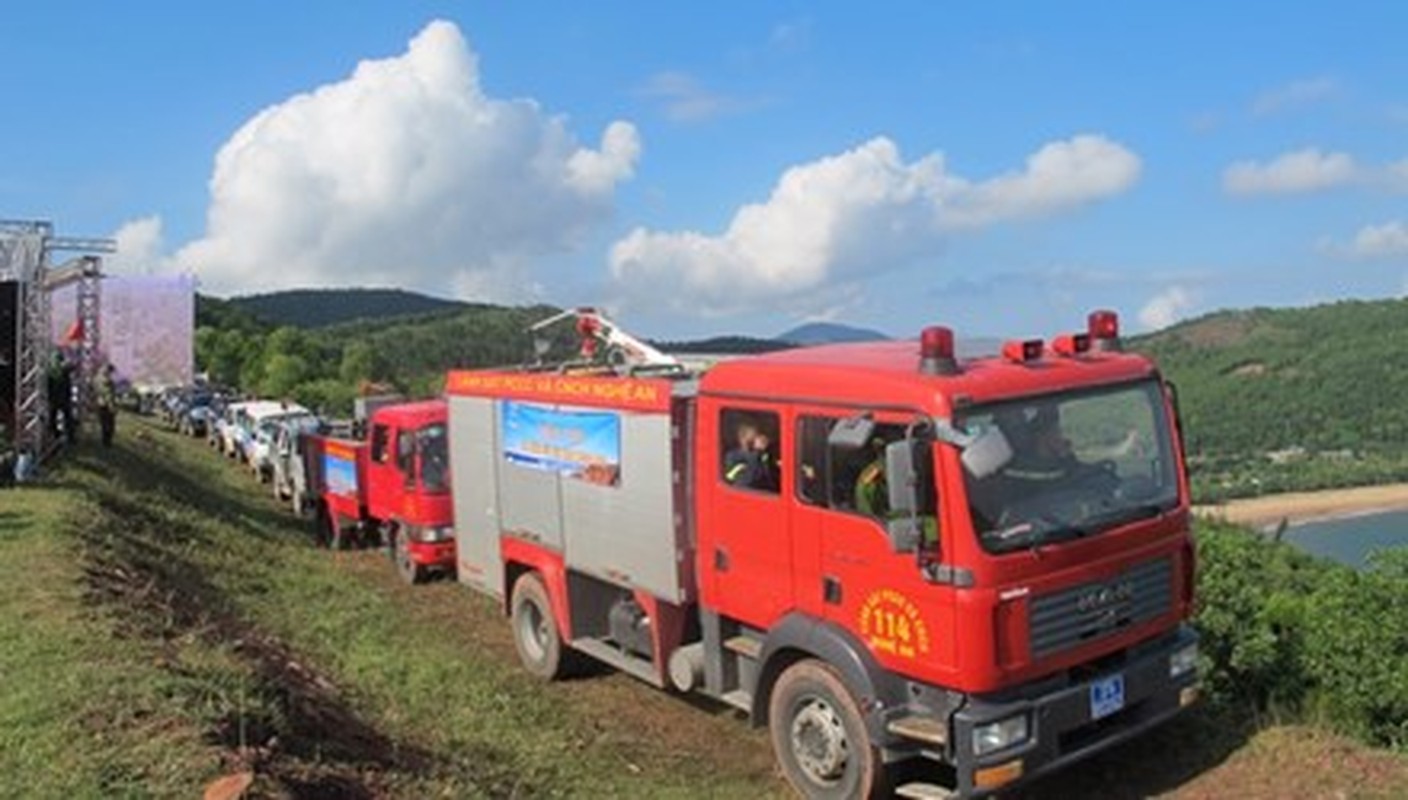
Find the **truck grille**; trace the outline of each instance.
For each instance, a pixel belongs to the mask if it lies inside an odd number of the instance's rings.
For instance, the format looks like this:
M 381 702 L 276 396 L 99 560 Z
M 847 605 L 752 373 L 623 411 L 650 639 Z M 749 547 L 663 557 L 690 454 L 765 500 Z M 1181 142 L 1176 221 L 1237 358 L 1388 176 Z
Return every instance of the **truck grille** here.
M 1165 557 L 1138 565 L 1111 579 L 1084 584 L 1034 598 L 1029 606 L 1029 631 L 1031 657 L 1036 659 L 1072 648 L 1160 616 L 1170 610 L 1172 603 L 1172 557 Z

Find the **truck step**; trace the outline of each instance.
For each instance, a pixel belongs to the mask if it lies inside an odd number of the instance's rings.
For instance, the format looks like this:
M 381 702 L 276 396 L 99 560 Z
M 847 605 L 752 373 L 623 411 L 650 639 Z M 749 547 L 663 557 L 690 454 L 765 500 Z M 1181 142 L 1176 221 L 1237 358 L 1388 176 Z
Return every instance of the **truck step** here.
M 724 648 L 742 656 L 755 660 L 760 657 L 763 645 L 761 641 L 744 635 L 740 635 L 724 640 L 723 644 Z
M 751 693 L 740 689 L 727 692 L 722 695 L 721 699 L 726 703 L 745 712 L 751 712 L 752 708 L 752 697 Z
M 895 789 L 895 796 L 915 800 L 947 800 L 957 795 L 953 790 L 934 784 L 919 782 L 912 782 L 901 785 Z
M 596 659 L 623 671 L 635 677 L 660 688 L 664 687 L 664 681 L 651 661 L 628 653 L 624 653 L 618 648 L 606 642 L 592 638 L 579 638 L 571 641 L 571 647 Z
M 887 732 L 900 737 L 938 746 L 946 745 L 948 732 L 946 724 L 940 720 L 932 717 L 913 715 L 896 718 L 889 721 L 886 726 Z

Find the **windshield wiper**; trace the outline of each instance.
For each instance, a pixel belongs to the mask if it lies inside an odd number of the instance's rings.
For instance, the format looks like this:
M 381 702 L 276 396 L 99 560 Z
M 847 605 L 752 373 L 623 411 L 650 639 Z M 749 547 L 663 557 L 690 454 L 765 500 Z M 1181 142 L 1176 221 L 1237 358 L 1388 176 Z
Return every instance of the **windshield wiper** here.
M 1106 529 L 1130 523 L 1135 521 L 1160 516 L 1175 506 L 1177 500 L 1154 503 L 1145 503 L 1121 508 L 1093 518 L 1086 523 L 1086 527 Z

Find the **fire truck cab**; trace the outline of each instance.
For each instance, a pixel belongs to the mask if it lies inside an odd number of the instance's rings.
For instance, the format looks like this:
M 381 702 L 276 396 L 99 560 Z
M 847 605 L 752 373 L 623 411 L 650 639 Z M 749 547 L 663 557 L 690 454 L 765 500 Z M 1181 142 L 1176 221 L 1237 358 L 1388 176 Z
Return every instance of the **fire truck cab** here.
M 419 583 L 434 571 L 453 571 L 455 560 L 447 433 L 446 404 L 443 399 L 381 406 L 370 415 L 363 440 L 310 436 L 311 460 L 321 486 L 318 525 L 323 537 L 335 547 L 354 540 L 385 542 L 397 570 L 408 582 Z
M 1098 311 L 1086 331 L 1043 341 L 1010 341 L 998 357 L 958 361 L 948 329 L 929 328 L 916 340 L 809 348 L 722 362 L 700 376 L 588 377 L 536 373 L 452 373 L 449 383 L 456 500 L 460 579 L 504 598 L 524 666 L 545 678 L 562 674 L 574 652 L 603 660 L 658 686 L 715 697 L 768 726 L 782 773 L 803 796 L 978 797 L 1073 763 L 1166 720 L 1195 699 L 1197 638 L 1190 627 L 1195 549 L 1189 532 L 1188 490 L 1173 393 L 1147 358 L 1120 352 L 1115 315 Z M 893 785 L 899 762 L 917 763 L 921 777 Z

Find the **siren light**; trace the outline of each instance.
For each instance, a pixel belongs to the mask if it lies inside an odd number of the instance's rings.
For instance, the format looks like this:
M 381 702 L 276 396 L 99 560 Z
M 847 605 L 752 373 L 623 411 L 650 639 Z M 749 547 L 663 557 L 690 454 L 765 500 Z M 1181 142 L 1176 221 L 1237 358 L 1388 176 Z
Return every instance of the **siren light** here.
M 1116 312 L 1109 310 L 1097 310 L 1088 315 L 1088 333 L 1093 350 L 1119 350 L 1119 321 Z
M 958 370 L 955 354 L 954 335 L 951 329 L 943 326 L 929 326 L 922 330 L 920 336 L 920 371 L 925 374 L 936 375 L 955 374 Z

